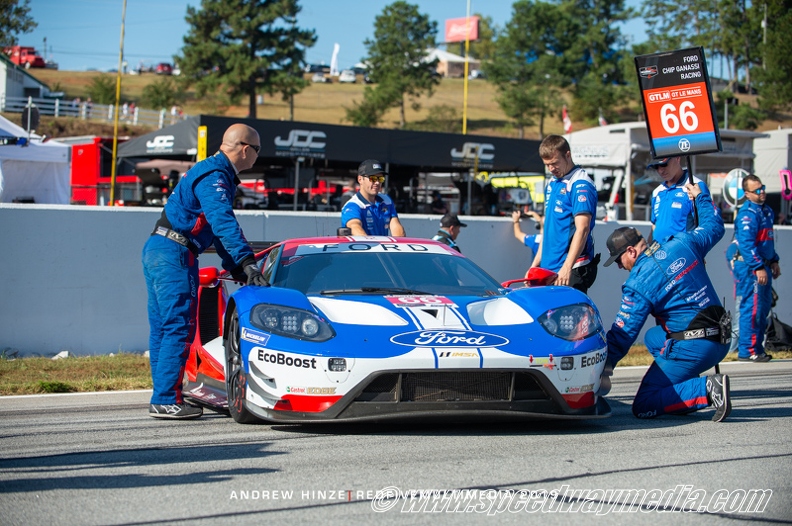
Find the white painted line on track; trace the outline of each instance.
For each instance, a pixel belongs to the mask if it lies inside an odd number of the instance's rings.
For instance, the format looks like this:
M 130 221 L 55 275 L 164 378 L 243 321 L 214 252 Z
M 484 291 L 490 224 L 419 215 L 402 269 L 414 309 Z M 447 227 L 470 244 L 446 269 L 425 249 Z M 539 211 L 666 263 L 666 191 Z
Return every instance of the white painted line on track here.
M 84 392 L 68 393 L 51 393 L 43 394 L 21 395 L 16 395 L 0 396 L 0 401 L 8 399 L 21 399 L 40 398 L 64 396 L 80 396 L 106 394 L 123 394 L 146 393 L 151 393 L 152 389 L 146 390 L 137 390 L 115 391 Z

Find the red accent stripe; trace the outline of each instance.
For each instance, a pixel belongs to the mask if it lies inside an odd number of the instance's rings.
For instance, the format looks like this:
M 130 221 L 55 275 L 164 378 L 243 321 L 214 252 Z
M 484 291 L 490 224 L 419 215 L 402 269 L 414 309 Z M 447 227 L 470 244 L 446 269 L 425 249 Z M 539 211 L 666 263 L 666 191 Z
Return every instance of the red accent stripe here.
M 292 395 L 284 395 L 283 399 L 276 403 L 274 410 L 281 411 L 311 412 L 315 413 L 325 411 L 343 397 L 339 396 L 312 396 Z
M 748 350 L 750 355 L 755 355 L 756 353 L 757 342 L 756 325 L 756 317 L 758 306 L 759 299 L 758 298 L 758 294 L 755 293 L 753 296 L 753 304 L 751 320 L 751 334 L 750 345 Z
M 595 398 L 593 392 L 586 392 L 588 393 L 576 394 L 566 394 L 562 395 L 568 406 L 573 409 L 589 407 L 595 405 Z
M 684 401 L 665 407 L 664 410 L 665 413 L 671 413 L 690 408 L 697 405 L 708 405 L 708 401 L 706 396 L 700 396 L 693 399 Z

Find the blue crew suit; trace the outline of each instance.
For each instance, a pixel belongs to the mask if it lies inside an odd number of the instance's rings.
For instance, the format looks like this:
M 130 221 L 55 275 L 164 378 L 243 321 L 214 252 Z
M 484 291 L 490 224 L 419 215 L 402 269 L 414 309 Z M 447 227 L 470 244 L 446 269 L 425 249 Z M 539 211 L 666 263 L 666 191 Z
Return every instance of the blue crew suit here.
M 224 153 L 219 153 L 198 163 L 189 170 L 174 189 L 163 210 L 163 215 L 155 232 L 164 224 L 189 242 L 187 247 L 165 236 L 152 234 L 143 247 L 142 260 L 148 295 L 148 316 L 150 328 L 149 350 L 153 385 L 152 404 L 183 404 L 181 384 L 190 347 L 195 335 L 195 317 L 197 306 L 198 270 L 197 256 L 210 246 L 214 245 L 225 269 L 239 275 L 242 263 L 255 263 L 254 255 L 233 213 L 233 201 L 238 181 L 236 169 Z
M 391 219 L 398 216 L 395 205 L 389 196 L 378 194 L 375 199 L 374 203 L 369 202 L 359 191 L 342 207 L 341 222 L 341 226 L 345 227 L 350 220 L 355 219 L 360 220 L 366 233 L 370 236 L 389 236 L 389 227 Z
M 651 197 L 651 221 L 654 226 L 653 239 L 663 243 L 676 233 L 691 230 L 694 226 L 695 218 L 693 204 L 684 188 L 688 181 L 688 173 L 686 169 L 675 184 L 662 183 L 655 188 Z M 710 191 L 704 181 L 694 176 L 692 181 L 698 185 L 702 193 L 710 196 Z
M 769 265 L 780 260 L 774 248 L 774 212 L 769 206 L 746 201 L 739 210 L 735 223 L 735 239 L 727 251 L 727 256 L 730 260 L 735 287 L 735 293 L 739 300 L 739 334 L 738 357 L 746 359 L 764 354 L 763 340 L 767 327 L 767 318 L 772 304 L 772 273 Z M 755 272 L 762 269 L 767 272 L 767 283 L 760 286 Z
M 583 250 L 573 265 L 574 269 L 589 264 L 594 258 L 594 245 L 593 232 L 595 225 L 597 198 L 596 188 L 590 176 L 580 166 L 576 166 L 562 178 L 552 177 L 548 183 L 545 192 L 545 217 L 543 235 L 543 241 L 549 242 L 543 244 L 540 267 L 556 272 L 563 266 L 567 258 L 571 241 L 576 231 L 575 215 L 586 214 L 591 216 L 589 231 Z
M 722 237 L 725 231 L 723 222 L 709 195 L 701 193 L 695 200 L 700 214 L 700 225 L 696 229 L 676 234 L 665 243 L 654 242 L 638 257 L 622 290 L 623 294 L 621 305 L 615 321 L 607 336 L 609 364 L 614 365 L 626 355 L 650 314 L 655 317 L 658 325 L 646 332 L 645 343 L 654 360 L 644 377 L 633 402 L 632 412 L 639 418 L 651 418 L 667 414 L 685 413 L 707 407 L 706 377 L 698 376 L 721 361 L 728 352 L 728 344 L 720 344 L 719 337 L 682 340 L 671 338 L 669 334 L 685 331 L 701 311 L 710 307 L 722 307 L 704 265 L 704 257 Z M 706 328 L 717 328 L 719 319 L 708 319 Z

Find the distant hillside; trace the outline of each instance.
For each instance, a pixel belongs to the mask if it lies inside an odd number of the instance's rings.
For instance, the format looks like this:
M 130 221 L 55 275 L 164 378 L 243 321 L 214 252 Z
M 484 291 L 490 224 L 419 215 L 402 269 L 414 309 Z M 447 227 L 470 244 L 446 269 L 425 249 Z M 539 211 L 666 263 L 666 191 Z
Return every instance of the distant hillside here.
M 341 84 L 334 82 L 326 84 L 312 84 L 295 98 L 295 120 L 299 121 L 349 125 L 345 120 L 345 108 L 353 107 L 353 101 L 362 101 L 364 84 Z M 493 85 L 481 78 L 468 82 L 468 133 L 509 137 L 518 137 L 518 131 L 495 103 L 496 90 Z M 423 107 L 417 112 L 407 106 L 407 120 L 409 125 L 415 126 L 429 117 L 431 108 L 442 107 L 446 114 L 455 112 L 457 122 L 461 121 L 463 101 L 463 79 L 443 79 L 432 97 L 419 99 Z M 97 72 L 66 71 L 36 69 L 29 72 L 57 91 L 64 91 L 68 100 L 79 97 L 85 100 L 92 78 L 104 73 Z M 144 87 L 162 77 L 148 73 L 141 75 L 122 75 L 122 100 L 135 102 L 141 107 L 145 107 L 141 99 Z M 285 120 L 289 119 L 289 107 L 278 97 L 264 96 L 263 103 L 258 108 L 257 117 L 262 119 Z M 194 93 L 188 92 L 184 110 L 188 114 L 216 114 L 209 103 L 195 98 Z M 783 115 L 779 121 L 767 120 L 759 127 L 759 131 L 792 126 L 792 115 Z M 560 116 L 546 120 L 544 134 L 564 133 Z M 247 104 L 227 108 L 223 115 L 244 118 L 247 114 Z M 398 127 L 398 111 L 394 109 L 386 114 L 386 121 L 383 127 Z M 625 108 L 620 114 L 620 121 L 633 121 L 638 119 L 638 114 Z M 52 124 L 55 134 L 61 126 L 71 134 L 70 126 L 79 129 L 81 125 L 57 122 Z M 532 139 L 539 138 L 538 126 L 526 128 L 525 137 Z M 741 104 L 754 104 L 756 97 L 749 95 L 737 95 Z M 574 122 L 574 129 L 579 130 L 597 126 L 595 122 L 590 123 Z M 125 127 L 127 135 L 139 135 L 146 132 L 133 127 Z M 115 74 L 104 74 L 115 78 Z

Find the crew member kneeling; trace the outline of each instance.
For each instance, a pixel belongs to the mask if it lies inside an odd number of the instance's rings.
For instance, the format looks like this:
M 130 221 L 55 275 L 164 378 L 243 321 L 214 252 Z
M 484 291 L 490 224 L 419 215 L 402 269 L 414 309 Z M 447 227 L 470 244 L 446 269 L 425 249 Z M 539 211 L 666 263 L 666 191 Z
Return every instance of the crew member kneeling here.
M 662 244 L 654 240 L 650 246 L 636 229 L 627 226 L 615 230 L 607 240 L 610 257 L 605 266 L 614 262 L 631 273 L 624 285 L 621 307 L 607 336 L 608 352 L 606 371 L 610 371 L 628 352 L 651 313 L 659 324 L 646 332 L 645 343 L 654 360 L 644 377 L 633 402 L 633 413 L 640 418 L 651 418 L 666 414 L 683 414 L 713 406 L 716 410 L 712 420 L 720 423 L 730 414 L 729 377 L 720 374 L 704 377 L 698 375 L 719 363 L 727 355 L 730 336 L 730 319 L 720 302 L 704 266 L 704 257 L 724 235 L 724 226 L 720 214 L 708 194 L 703 194 L 698 186 L 687 184 L 684 189 L 692 196 L 699 211 L 700 225 L 693 230 L 678 233 Z

